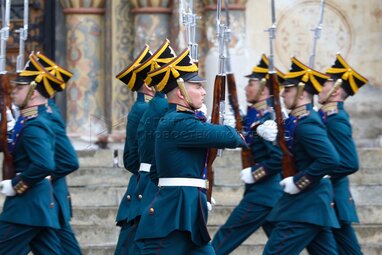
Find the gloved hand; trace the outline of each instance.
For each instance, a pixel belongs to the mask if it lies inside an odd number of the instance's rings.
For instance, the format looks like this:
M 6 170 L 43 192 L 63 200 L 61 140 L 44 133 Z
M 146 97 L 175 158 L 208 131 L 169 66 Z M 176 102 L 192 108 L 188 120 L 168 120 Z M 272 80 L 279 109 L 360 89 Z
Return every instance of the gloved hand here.
M 242 181 L 247 184 L 253 184 L 255 182 L 252 174 L 252 170 L 251 167 L 247 167 L 249 168 L 246 168 L 242 170 L 241 169 L 240 176 Z
M 14 127 L 16 122 L 12 114 L 11 110 L 7 107 L 6 109 L 7 125 L 7 130 L 8 132 L 12 130 L 13 130 Z
M 14 189 L 12 185 L 12 180 L 5 180 L 0 182 L 0 192 L 6 196 L 14 196 L 16 195 L 16 191 Z
M 265 140 L 270 141 L 272 142 L 276 140 L 277 134 L 278 131 L 276 122 L 272 120 L 267 120 L 262 124 L 258 126 L 256 130 L 257 134 Z
M 293 178 L 293 176 L 289 176 L 291 177 L 284 178 L 281 182 L 280 180 L 280 184 L 283 188 L 283 190 L 285 193 L 292 194 L 297 194 L 301 191 L 295 184 Z
M 216 204 L 216 202 L 214 198 L 212 196 L 211 198 L 211 204 L 208 200 L 207 202 L 207 205 L 208 211 L 212 211 L 213 208 Z

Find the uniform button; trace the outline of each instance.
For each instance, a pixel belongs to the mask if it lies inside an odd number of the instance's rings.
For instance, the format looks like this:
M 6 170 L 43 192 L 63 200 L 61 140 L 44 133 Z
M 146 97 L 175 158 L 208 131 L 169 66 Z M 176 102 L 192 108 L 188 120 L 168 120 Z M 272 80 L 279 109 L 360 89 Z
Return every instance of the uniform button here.
M 334 207 L 334 202 L 333 202 L 329 205 L 332 207 Z
M 154 214 L 154 210 L 155 212 L 154 208 L 151 207 L 149 210 L 149 212 L 151 215 Z
M 131 196 L 129 195 L 126 196 L 128 201 L 132 200 L 131 199 Z
M 142 199 L 142 195 L 140 193 L 138 196 L 138 199 Z
M 18 135 L 20 134 L 16 134 L 16 137 L 20 136 Z

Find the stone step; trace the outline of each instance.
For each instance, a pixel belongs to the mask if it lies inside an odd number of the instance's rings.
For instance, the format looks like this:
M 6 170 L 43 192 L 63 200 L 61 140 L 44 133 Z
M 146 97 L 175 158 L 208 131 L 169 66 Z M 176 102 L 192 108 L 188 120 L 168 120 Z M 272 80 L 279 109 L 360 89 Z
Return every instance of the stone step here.
M 108 226 L 98 225 L 86 225 L 88 226 L 74 225 L 73 223 L 72 228 L 81 247 L 89 245 L 96 245 L 104 243 L 116 244 L 118 239 L 119 233 L 121 229 L 113 224 Z
M 117 207 L 82 207 L 73 209 L 73 218 L 71 223 L 78 239 L 81 244 L 85 245 L 102 243 L 103 242 L 116 242 L 119 231 L 119 227 L 115 226 L 115 218 Z M 375 244 L 382 243 L 382 222 L 381 215 L 376 213 L 368 214 L 369 211 L 380 212 L 382 205 L 378 208 L 370 208 L 370 206 L 361 206 L 357 209 L 362 223 L 354 225 L 361 244 Z M 216 206 L 213 211 L 209 216 L 209 229 L 212 236 L 215 234 L 220 225 L 224 224 L 234 207 L 228 207 Z M 261 228 L 244 243 L 249 244 L 262 244 L 266 242 L 266 237 Z
M 381 244 L 382 238 L 382 225 L 354 225 L 355 230 L 360 244 L 364 245 L 364 246 L 368 245 Z M 257 231 L 250 236 L 247 240 L 245 240 L 244 244 L 251 245 L 258 245 L 265 244 L 268 238 L 267 237 L 262 229 L 258 229 L 258 231 Z M 219 228 L 219 226 L 209 226 L 209 230 L 211 237 L 213 237 Z
M 86 166 L 87 167 L 113 167 L 114 159 L 114 150 L 107 149 L 103 150 L 102 149 L 96 150 L 91 149 L 87 150 L 83 150 L 77 151 L 80 166 L 82 167 Z M 118 154 L 119 163 L 122 168 L 123 166 L 123 150 L 117 150 Z
M 351 190 L 353 197 L 357 205 L 369 204 L 382 205 L 382 196 L 378 195 L 382 193 L 382 185 L 352 185 Z M 244 192 L 244 186 L 231 185 L 233 186 L 215 186 L 213 192 L 213 196 L 219 205 L 236 205 L 241 199 Z
M 77 187 L 70 187 L 70 191 L 72 202 L 73 207 L 82 206 L 118 206 L 123 196 L 126 191 L 126 187 L 112 187 L 105 185 L 106 186 L 95 185 L 97 186 Z
M 104 185 L 115 187 L 126 187 L 129 181 L 132 174 L 128 171 L 123 168 L 103 167 L 81 167 L 81 168 L 67 176 L 67 181 L 69 186 L 75 186 L 80 187 L 87 186 Z
M 115 217 L 117 212 L 118 206 L 111 206 L 99 207 L 101 206 L 81 207 L 78 206 L 73 208 L 73 215 L 72 224 L 79 225 L 103 225 L 105 226 L 114 225 L 115 221 Z M 382 214 L 380 213 L 382 210 L 382 205 L 357 205 L 357 210 L 361 225 L 368 225 L 373 224 L 382 225 Z M 213 208 L 212 212 L 210 212 L 208 220 L 209 225 L 218 226 L 224 224 L 226 220 L 232 212 L 235 207 L 233 206 L 220 206 L 218 205 Z
M 377 224 L 382 225 L 382 214 L 380 213 L 382 210 L 382 205 L 357 205 L 357 211 L 360 222 L 360 226 L 366 224 L 367 226 L 371 224 Z M 208 224 L 214 226 L 219 226 L 225 223 L 227 219 L 232 212 L 235 207 L 233 206 L 215 206 L 212 211 L 209 215 L 208 220 Z
M 90 185 L 86 187 L 70 187 L 70 191 L 72 199 L 73 206 L 118 206 L 126 191 L 126 187 L 111 187 L 107 185 L 103 186 L 99 185 Z M 355 200 L 357 205 L 382 205 L 382 196 L 378 196 L 382 193 L 382 186 L 372 185 L 367 186 L 363 185 L 358 186 L 351 186 L 351 191 Z M 213 192 L 213 196 L 217 202 L 218 205 L 225 205 L 229 206 L 236 205 L 242 198 L 244 190 L 244 186 L 215 186 Z M 5 198 L 0 198 L 0 201 Z

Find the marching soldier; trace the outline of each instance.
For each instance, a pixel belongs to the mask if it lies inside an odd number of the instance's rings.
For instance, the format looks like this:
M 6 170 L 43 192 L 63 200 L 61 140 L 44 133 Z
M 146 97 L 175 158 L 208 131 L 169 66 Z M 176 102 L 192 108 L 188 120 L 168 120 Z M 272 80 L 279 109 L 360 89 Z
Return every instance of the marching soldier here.
M 251 74 L 246 76 L 249 80 L 248 84 L 245 89 L 246 92 L 247 102 L 251 104 L 248 108 L 247 115 L 244 119 L 244 128 L 246 131 L 246 140 L 250 147 L 255 164 L 252 166 L 241 171 L 241 178 L 245 184 L 245 190 L 243 198 L 238 205 L 233 211 L 227 221 L 218 231 L 214 237 L 212 244 L 215 250 L 216 254 L 229 254 L 243 242 L 260 227 L 264 227 L 263 228 L 268 237 L 271 232 L 271 225 L 265 221 L 267 216 L 282 194 L 282 190 L 279 184 L 281 180 L 280 176 L 281 170 L 281 153 L 280 148 L 271 142 L 264 139 L 255 134 L 251 127 L 257 127 L 257 132 L 261 131 L 261 135 L 269 140 L 274 140 L 277 133 L 277 127 L 274 131 L 271 129 L 273 121 L 272 118 L 274 114 L 272 106 L 272 98 L 270 94 L 268 68 L 268 60 L 266 56 L 262 55 L 259 65 L 254 67 Z M 283 79 L 283 75 L 279 70 L 277 74 L 281 83 Z M 257 125 L 261 123 L 265 123 L 262 129 Z
M 157 93 L 145 107 L 145 111 L 141 113 L 140 118 L 134 125 L 136 129 L 136 135 L 137 139 L 136 144 L 137 156 L 139 161 L 138 178 L 134 189 L 132 190 L 129 210 L 128 215 L 128 221 L 132 222 L 133 226 L 127 240 L 119 240 L 115 254 L 126 254 L 126 251 L 130 250 L 135 247 L 134 242 L 136 227 L 138 225 L 141 214 L 141 209 L 146 204 L 152 200 L 147 201 L 146 196 L 144 192 L 150 178 L 149 175 L 151 160 L 153 152 L 153 140 L 150 140 L 150 136 L 144 133 L 147 130 L 141 130 L 146 124 L 150 125 L 152 120 L 150 115 L 153 111 L 162 110 L 164 109 L 156 109 L 156 107 L 162 107 L 163 99 L 166 107 L 167 104 L 163 94 Z M 147 77 L 147 73 L 169 62 L 176 56 L 169 44 L 169 40 L 166 39 L 156 52 L 154 53 L 139 65 L 135 67 L 132 71 L 138 80 L 144 81 L 144 85 L 152 91 L 151 95 L 155 92 L 154 88 L 148 86 L 153 84 L 151 79 Z M 155 128 L 151 128 L 150 132 L 155 132 Z M 146 202 L 147 203 L 142 203 L 144 197 Z M 146 114 L 149 109 L 151 113 Z M 154 112 L 154 117 L 156 113 Z
M 352 68 L 348 64 L 340 54 L 337 54 L 336 60 L 333 66 L 325 72 L 331 77 L 325 84 L 318 96 L 318 101 L 322 106 L 319 112 L 327 129 L 328 136 L 336 149 L 340 157 L 340 163 L 333 173 L 330 175 L 334 193 L 335 210 L 340 224 L 340 229 L 333 229 L 333 233 L 337 243 L 339 254 L 362 254 L 361 249 L 354 231 L 351 224 L 353 222 L 359 222 L 354 201 L 350 192 L 349 179 L 347 176 L 357 171 L 359 167 L 358 157 L 355 144 L 352 137 L 352 130 L 348 115 L 344 108 L 344 102 L 349 96 L 353 96 L 368 80 L 362 76 Z
M 66 176 L 79 168 L 79 164 L 77 154 L 66 133 L 65 125 L 58 108 L 51 98 L 47 101 L 49 106 L 48 110 L 51 114 L 54 123 L 53 128 L 56 136 L 55 151 L 55 156 L 56 170 L 52 176 L 52 181 L 54 197 L 59 209 L 58 213 L 61 226 L 58 233 L 61 243 L 63 254 L 77 255 L 82 253 L 78 242 L 71 227 L 70 222 L 72 215 L 70 196 L 66 181 Z M 59 79 L 63 81 L 61 85 L 61 92 L 65 87 L 66 82 L 71 78 L 73 74 L 57 64 L 42 53 L 35 53 L 38 60 L 44 67 L 48 71 Z
M 49 176 L 55 173 L 54 145 L 56 137 L 52 125 L 51 117 L 47 111 L 47 100 L 53 93 L 59 89 L 63 81 L 58 79 L 43 68 L 43 67 L 32 54 L 29 63 L 14 81 L 13 99 L 15 104 L 21 108 L 21 115 L 17 122 L 12 136 L 13 141 L 9 146 L 13 156 L 13 161 L 16 172 L 16 177 L 1 182 L 1 193 L 7 196 L 5 200 L 3 210 L 0 216 L 0 254 L 27 254 L 30 249 L 34 250 L 38 254 L 61 254 L 61 246 L 56 230 L 60 228 L 58 216 L 58 206 L 54 200 Z
M 136 248 L 133 241 L 130 237 L 136 226 L 131 215 L 134 213 L 135 207 L 133 204 L 134 201 L 132 197 L 137 184 L 138 179 L 139 163 L 137 129 L 141 117 L 148 107 L 148 102 L 152 99 L 153 93 L 152 89 L 145 84 L 143 79 L 140 79 L 133 70 L 153 55 L 146 44 L 144 48 L 139 54 L 136 59 L 115 77 L 126 84 L 130 90 L 137 91 L 137 97 L 136 101 L 133 105 L 127 118 L 126 137 L 123 159 L 125 169 L 132 173 L 126 192 L 121 201 L 116 218 L 117 225 L 121 227 L 116 249 L 114 254 L 125 254 L 137 252 Z
M 160 92 L 167 94 L 169 110 L 159 122 L 156 133 L 155 146 L 155 157 L 157 168 L 159 190 L 150 204 L 150 208 L 143 212 L 136 236 L 137 243 L 140 249 L 141 254 L 216 254 L 209 242 L 210 238 L 207 228 L 207 203 L 205 191 L 208 184 L 203 177 L 207 149 L 213 147 L 217 148 L 245 146 L 245 142 L 237 132 L 231 127 L 205 123 L 195 116 L 195 110 L 202 106 L 206 92 L 203 87 L 204 79 L 198 76 L 198 67 L 191 61 L 188 48 L 168 64 L 150 73 L 149 76 Z
M 267 220 L 275 224 L 274 228 L 262 254 L 298 254 L 309 244 L 318 240 L 323 244 L 324 254 L 338 254 L 336 244 L 331 229 L 339 226 L 335 214 L 332 201 L 333 193 L 330 180 L 324 176 L 331 173 L 339 163 L 339 157 L 334 147 L 328 139 L 325 128 L 317 112 L 313 111 L 312 104 L 313 96 L 321 91 L 323 85 L 330 77 L 311 69 L 293 57 L 291 69 L 285 76 L 284 88 L 281 94 L 284 100 L 285 105 L 291 112 L 286 124 L 286 132 L 289 138 L 288 143 L 289 149 L 293 152 L 297 174 L 283 179 L 280 183 L 284 191 L 283 195 L 273 208 Z
M 145 82 L 148 86 L 154 89 L 155 95 L 149 103 L 148 108 L 141 119 L 138 127 L 137 134 L 140 139 L 138 141 L 138 148 L 140 160 L 140 167 L 139 171 L 140 177 L 134 196 L 136 198 L 140 201 L 139 212 L 139 217 L 142 213 L 150 204 L 158 188 L 157 186 L 158 180 L 156 173 L 155 156 L 154 151 L 155 133 L 159 120 L 168 110 L 168 104 L 164 94 L 158 91 L 155 84 L 150 77 L 146 77 L 148 73 L 169 62 L 176 56 L 169 44 L 168 39 L 165 42 L 153 56 L 140 66 L 136 68 L 137 75 L 143 79 L 146 79 Z

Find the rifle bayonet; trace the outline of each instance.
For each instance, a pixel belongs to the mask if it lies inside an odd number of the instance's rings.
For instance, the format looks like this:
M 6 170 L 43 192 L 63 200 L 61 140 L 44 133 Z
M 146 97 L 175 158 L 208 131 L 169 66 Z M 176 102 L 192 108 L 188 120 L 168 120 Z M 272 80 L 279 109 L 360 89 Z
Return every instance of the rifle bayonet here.
M 313 29 L 310 30 L 314 32 L 313 44 L 312 51 L 308 61 L 309 65 L 310 68 L 314 68 L 314 65 L 316 53 L 317 40 L 320 38 L 321 34 L 322 26 L 323 22 L 324 12 L 325 0 L 321 0 L 320 9 L 320 18 L 317 26 Z
M 10 4 L 11 6 L 10 0 L 2 0 L 1 4 L 2 14 L 2 27 L 0 31 L 0 41 L 1 39 L 0 48 L 0 74 L 5 74 L 6 72 L 6 44 L 9 37 L 9 31 L 10 11 Z
M 20 34 L 19 41 L 19 55 L 17 56 L 16 71 L 16 72 L 20 72 L 22 71 L 24 67 L 24 63 L 25 41 L 26 41 L 28 36 L 28 32 L 29 4 L 29 0 L 24 0 L 23 22 L 23 27 L 21 28 L 16 31 Z
M 225 0 L 225 6 L 226 22 L 224 38 L 225 38 L 225 61 L 225 67 L 226 73 L 230 73 L 232 72 L 230 60 L 230 53 L 229 48 L 231 41 L 231 34 L 230 21 L 228 5 L 228 0 Z

